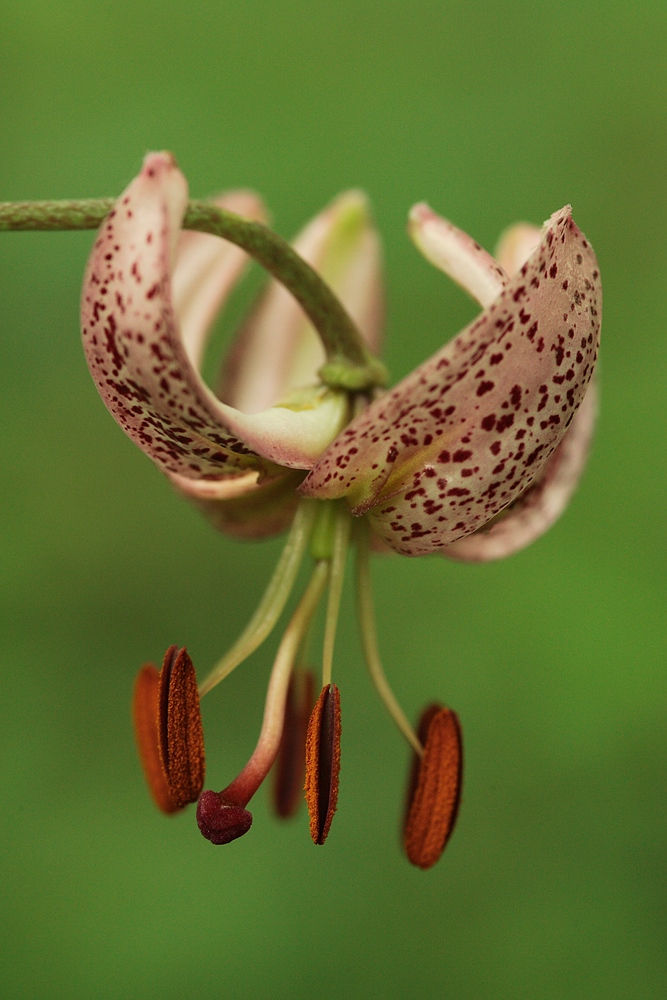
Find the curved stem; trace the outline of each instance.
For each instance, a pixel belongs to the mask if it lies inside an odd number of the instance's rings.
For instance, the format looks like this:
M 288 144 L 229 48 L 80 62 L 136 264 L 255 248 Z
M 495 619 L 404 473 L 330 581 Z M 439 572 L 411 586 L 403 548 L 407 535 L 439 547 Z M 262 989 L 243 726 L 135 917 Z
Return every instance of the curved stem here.
M 111 198 L 97 199 L 56 200 L 13 202 L 0 202 L 0 231 L 60 231 L 96 229 L 114 207 L 115 199 Z
M 323 382 L 333 388 L 358 391 L 386 384 L 387 374 L 383 364 L 368 352 L 357 328 L 339 300 L 315 270 L 300 257 L 289 244 L 265 225 L 244 218 L 210 203 L 192 200 L 188 205 L 182 227 L 222 237 L 243 249 L 291 292 L 305 311 L 321 338 L 328 359 L 319 374 Z M 96 229 L 112 209 L 116 201 L 107 198 L 63 201 L 15 202 L 0 203 L 0 231 L 51 231 Z
M 363 520 L 358 526 L 357 551 L 357 588 L 358 610 L 363 650 L 370 676 L 383 703 L 399 730 L 416 753 L 421 757 L 424 751 L 422 746 L 386 679 L 379 654 L 373 606 L 370 573 L 370 558 L 369 527 Z

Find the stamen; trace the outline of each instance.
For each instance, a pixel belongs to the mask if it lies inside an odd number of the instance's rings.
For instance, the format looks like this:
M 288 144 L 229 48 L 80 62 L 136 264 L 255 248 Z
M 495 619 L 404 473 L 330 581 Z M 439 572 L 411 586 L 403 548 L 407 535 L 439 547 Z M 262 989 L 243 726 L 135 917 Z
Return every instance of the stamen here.
M 254 615 L 237 641 L 215 666 L 199 688 L 200 696 L 206 694 L 254 652 L 265 640 L 272 631 L 286 604 L 292 591 L 300 565 L 310 537 L 317 512 L 318 502 L 304 500 L 300 502 L 284 548 L 271 580 Z
M 203 784 L 205 767 L 203 735 L 195 672 L 186 650 L 173 646 L 168 649 L 160 672 L 151 664 L 145 665 L 139 673 L 135 686 L 133 708 L 135 730 L 140 757 L 148 784 L 156 804 L 163 812 L 172 813 L 197 800 Z
M 194 668 L 186 649 L 172 646 L 166 652 L 160 677 L 159 694 L 159 747 L 163 768 L 167 776 L 171 795 L 177 809 L 197 800 L 203 786 L 205 770 L 205 758 L 199 698 Z
M 323 845 L 329 832 L 337 804 L 339 782 L 341 718 L 339 689 L 334 685 L 325 685 L 311 714 L 306 743 L 306 774 L 305 791 L 310 820 L 310 832 L 313 843 Z
M 379 654 L 373 604 L 370 571 L 370 556 L 369 527 L 363 518 L 357 528 L 357 602 L 363 652 L 372 681 L 382 701 L 397 727 L 417 755 L 421 756 L 424 751 L 421 743 L 414 731 L 386 679 Z
M 314 679 L 311 671 L 296 670 L 290 679 L 287 693 L 284 726 L 274 770 L 273 798 L 275 811 L 280 818 L 290 818 L 295 814 L 302 799 L 305 771 L 305 747 L 308 724 L 314 701 Z
M 268 773 L 276 758 L 282 734 L 288 683 L 297 656 L 328 579 L 330 564 L 326 561 L 320 561 L 316 565 L 306 589 L 285 632 L 277 653 L 269 683 L 261 732 L 254 752 L 246 765 L 234 781 L 219 793 L 207 792 L 201 797 L 198 812 L 198 820 L 202 834 L 210 840 L 209 831 L 219 832 L 226 819 L 222 812 L 231 807 L 244 807 L 256 792 Z M 213 797 L 217 795 L 219 816 L 213 816 Z
M 331 556 L 331 572 L 324 632 L 322 670 L 322 683 L 325 687 L 331 683 L 334 645 L 343 590 L 345 570 L 351 530 L 351 518 L 346 503 L 336 503 Z
M 462 782 L 462 738 L 459 718 L 453 710 L 432 704 L 422 714 L 419 727 L 419 735 L 425 746 L 423 757 L 414 759 L 408 798 L 408 807 L 404 831 L 404 846 L 409 860 L 415 865 L 424 869 L 430 868 L 439 859 L 452 832 L 457 818 Z
M 138 751 L 146 780 L 156 805 L 163 812 L 168 814 L 178 811 L 169 791 L 169 785 L 162 764 L 159 747 L 158 730 L 158 697 L 160 674 L 156 667 L 149 663 L 142 667 L 136 679 L 133 698 L 133 720 Z

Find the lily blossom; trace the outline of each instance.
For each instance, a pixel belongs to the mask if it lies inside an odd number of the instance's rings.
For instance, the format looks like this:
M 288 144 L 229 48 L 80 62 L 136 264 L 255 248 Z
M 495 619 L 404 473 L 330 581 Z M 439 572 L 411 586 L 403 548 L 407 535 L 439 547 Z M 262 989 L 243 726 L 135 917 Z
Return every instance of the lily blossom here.
M 410 213 L 410 235 L 424 255 L 478 300 L 483 312 L 455 338 L 391 390 L 349 390 L 317 377 L 326 358 L 318 337 L 291 294 L 273 279 L 238 333 L 222 370 L 217 395 L 203 382 L 200 369 L 213 321 L 240 275 L 247 258 L 235 245 L 205 233 L 181 231 L 188 198 L 186 182 L 169 153 L 151 153 L 101 228 L 87 268 L 82 295 L 83 340 L 89 367 L 103 400 L 120 426 L 217 528 L 239 538 L 261 538 L 289 528 L 287 543 L 263 600 L 240 638 L 198 687 L 205 695 L 265 640 L 283 612 L 307 550 L 316 564 L 280 643 L 269 684 L 263 723 L 256 749 L 242 772 L 220 793 L 206 791 L 200 796 L 197 815 L 201 832 L 214 843 L 227 843 L 248 831 L 253 818 L 245 808 L 279 754 L 277 811 L 289 816 L 304 767 L 312 837 L 319 845 L 326 839 L 337 803 L 342 703 L 331 673 L 347 552 L 356 543 L 358 604 L 364 655 L 374 683 L 388 711 L 415 753 L 405 848 L 412 863 L 428 868 L 439 856 L 456 820 L 462 776 L 462 741 L 458 716 L 445 706 L 430 707 L 415 732 L 390 689 L 380 661 L 372 606 L 369 554 L 374 546 L 413 556 L 436 553 L 460 560 L 489 560 L 513 553 L 541 535 L 563 511 L 585 464 L 597 407 L 592 380 L 598 350 L 601 308 L 599 270 L 592 248 L 573 222 L 569 207 L 556 212 L 541 230 L 524 224 L 507 230 L 495 260 L 471 238 L 422 204 Z M 293 249 L 323 277 L 351 316 L 371 353 L 379 349 L 383 315 L 380 245 L 363 194 L 351 191 L 340 196 L 297 235 Z M 135 712 L 145 769 L 158 805 L 175 779 L 159 769 L 166 730 L 176 746 L 201 746 L 196 712 L 171 712 L 160 698 L 154 726 L 156 669 L 146 667 Z M 306 636 L 326 592 L 321 693 L 316 703 L 304 662 Z M 216 203 L 249 219 L 264 220 L 263 204 L 250 192 L 231 192 Z

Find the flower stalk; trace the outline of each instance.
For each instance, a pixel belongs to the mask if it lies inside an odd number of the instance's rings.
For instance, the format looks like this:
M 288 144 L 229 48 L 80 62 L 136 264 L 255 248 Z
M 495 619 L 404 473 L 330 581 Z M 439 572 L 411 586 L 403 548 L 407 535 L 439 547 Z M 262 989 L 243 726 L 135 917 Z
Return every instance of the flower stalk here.
M 263 223 L 247 219 L 212 203 L 194 200 L 188 203 L 182 228 L 220 237 L 242 248 L 295 297 L 319 334 L 326 353 L 326 363 L 318 372 L 321 382 L 331 388 L 364 392 L 387 383 L 386 367 L 368 351 L 356 326 L 338 298 L 312 267 L 284 240 Z M 64 231 L 97 229 L 114 208 L 115 200 L 110 198 L 53 201 L 0 202 L 0 231 Z

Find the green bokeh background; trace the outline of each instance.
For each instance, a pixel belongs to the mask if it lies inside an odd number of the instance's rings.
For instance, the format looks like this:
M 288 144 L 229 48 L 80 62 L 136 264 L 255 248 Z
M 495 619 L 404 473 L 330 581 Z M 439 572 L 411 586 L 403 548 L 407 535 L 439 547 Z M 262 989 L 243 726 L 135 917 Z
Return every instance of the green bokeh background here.
M 199 198 L 231 185 L 262 191 L 279 232 L 289 236 L 339 190 L 356 185 L 369 191 L 385 242 L 389 311 L 386 358 L 395 379 L 406 373 L 474 316 L 474 305 L 416 254 L 403 232 L 408 206 L 424 198 L 490 248 L 504 226 L 522 217 L 539 223 L 567 201 L 598 252 L 606 292 L 600 430 L 585 480 L 562 521 L 532 548 L 497 566 L 465 567 L 439 559 L 385 559 L 375 566 L 375 593 L 386 669 L 411 717 L 433 697 L 455 705 L 463 721 L 468 755 L 464 804 L 456 832 L 441 863 L 427 874 L 410 868 L 396 837 L 408 756 L 362 672 L 351 598 L 347 596 L 335 663 L 345 711 L 340 810 L 325 848 L 310 844 L 305 818 L 280 826 L 258 794 L 252 833 L 228 848 L 213 848 L 197 834 L 192 812 L 167 822 L 150 806 L 134 755 L 127 707 L 135 670 L 174 642 L 186 644 L 202 673 L 245 625 L 279 552 L 279 541 L 252 547 L 214 536 L 115 425 L 97 398 L 78 341 L 78 296 L 91 233 L 0 236 L 2 517 L 0 731 L 2 754 L 0 995 L 9 997 L 496 998 L 619 998 L 664 996 L 667 864 L 664 496 L 667 93 L 667 8 L 663 1 L 544 3 L 422 0 L 196 0 L 188 5 L 167 0 L 5 0 L 0 35 L 0 199 L 114 195 L 126 185 L 149 148 L 173 149 Z M 223 787 L 253 749 L 273 646 L 269 644 L 204 702 L 211 787 Z

